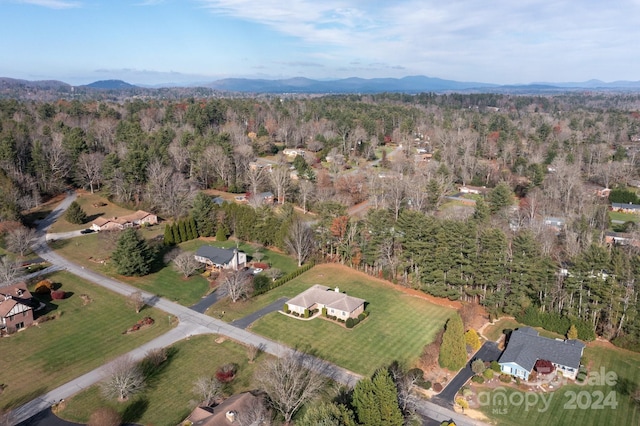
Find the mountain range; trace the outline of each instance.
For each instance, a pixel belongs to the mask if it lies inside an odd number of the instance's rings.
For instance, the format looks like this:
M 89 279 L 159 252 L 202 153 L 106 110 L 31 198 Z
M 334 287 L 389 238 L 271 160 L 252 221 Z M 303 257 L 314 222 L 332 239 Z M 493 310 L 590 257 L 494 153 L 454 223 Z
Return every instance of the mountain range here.
M 581 90 L 618 91 L 640 91 L 640 81 L 627 81 L 605 82 L 598 80 L 579 82 L 551 83 L 546 82 L 516 85 L 503 85 L 475 82 L 465 82 L 422 76 L 409 76 L 401 78 L 379 78 L 367 79 L 355 77 L 328 81 L 311 79 L 300 77 L 285 79 L 263 79 L 231 78 L 196 84 L 135 85 L 119 80 L 103 80 L 80 86 L 72 86 L 64 82 L 52 80 L 32 81 L 7 78 L 0 78 L 0 94 L 12 89 L 57 90 L 62 92 L 85 91 L 151 91 L 162 88 L 207 88 L 215 91 L 245 93 L 290 94 L 337 94 L 394 92 L 398 93 L 443 92 L 500 92 L 523 93 L 555 92 Z

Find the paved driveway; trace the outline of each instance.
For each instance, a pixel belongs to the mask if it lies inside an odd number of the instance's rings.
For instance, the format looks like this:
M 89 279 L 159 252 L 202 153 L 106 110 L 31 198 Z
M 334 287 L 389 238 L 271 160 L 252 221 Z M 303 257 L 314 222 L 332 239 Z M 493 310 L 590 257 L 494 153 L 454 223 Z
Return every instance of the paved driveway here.
M 464 368 L 452 379 L 441 393 L 432 399 L 435 403 L 446 406 L 452 406 L 456 395 L 462 386 L 474 375 L 471 369 L 471 362 L 476 359 L 481 359 L 484 361 L 493 361 L 498 359 L 502 352 L 495 342 L 488 341 L 484 343 L 482 347 L 478 350 Z
M 288 300 L 288 298 L 281 298 L 276 301 L 265 307 L 247 316 L 237 320 L 231 322 L 231 325 L 242 329 L 246 329 L 249 325 L 261 318 L 266 314 L 280 310 L 283 306 Z

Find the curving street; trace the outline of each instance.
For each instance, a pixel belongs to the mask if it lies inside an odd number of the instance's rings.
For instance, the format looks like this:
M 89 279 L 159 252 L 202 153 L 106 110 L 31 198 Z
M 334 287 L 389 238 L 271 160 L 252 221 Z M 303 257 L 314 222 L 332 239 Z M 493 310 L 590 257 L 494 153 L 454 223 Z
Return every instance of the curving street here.
M 210 333 L 222 335 L 241 343 L 261 347 L 264 352 L 280 357 L 295 352 L 291 348 L 227 323 L 205 315 L 190 308 L 178 304 L 143 291 L 146 303 L 150 306 L 156 307 L 178 318 L 180 323 L 176 328 L 126 354 L 136 361 L 142 359 L 149 350 L 168 346 L 191 335 Z M 38 238 L 33 247 L 34 251 L 43 259 L 49 262 L 58 269 L 63 269 L 88 281 L 128 297 L 139 289 L 84 268 L 64 258 L 51 250 L 46 241 L 46 230 L 57 220 L 76 197 L 75 193 L 69 193 L 53 212 L 38 225 Z M 13 410 L 9 415 L 11 424 L 17 424 L 37 415 L 59 400 L 68 398 L 103 379 L 111 363 L 107 363 Z M 346 386 L 354 386 L 361 376 L 331 363 L 309 356 L 305 356 L 307 366 L 327 377 Z M 419 413 L 439 421 L 452 419 L 459 425 L 484 425 L 484 423 L 474 420 L 428 401 L 421 401 L 418 409 Z M 257 312 L 256 319 L 262 314 Z

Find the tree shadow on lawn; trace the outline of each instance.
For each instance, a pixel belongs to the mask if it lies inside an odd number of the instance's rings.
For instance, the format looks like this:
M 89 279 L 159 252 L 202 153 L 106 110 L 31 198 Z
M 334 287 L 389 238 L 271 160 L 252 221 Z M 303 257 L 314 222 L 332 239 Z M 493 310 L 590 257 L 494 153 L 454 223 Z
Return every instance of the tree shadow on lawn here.
M 129 403 L 126 407 L 121 413 L 122 419 L 122 424 L 136 424 L 142 417 L 145 413 L 149 406 L 149 402 L 147 398 L 140 396 Z
M 18 396 L 4 404 L 2 408 L 4 410 L 8 410 L 13 409 L 37 398 L 41 396 L 46 393 L 49 389 L 45 387 L 40 387 L 29 392 L 25 394 Z M 10 391 L 9 386 L 4 392 Z
M 149 351 L 146 357 L 139 363 L 145 378 L 145 386 L 148 388 L 154 388 L 156 385 L 162 374 L 169 366 L 180 350 L 174 347 L 165 348 L 166 354 L 166 359 L 159 364 L 149 357 Z

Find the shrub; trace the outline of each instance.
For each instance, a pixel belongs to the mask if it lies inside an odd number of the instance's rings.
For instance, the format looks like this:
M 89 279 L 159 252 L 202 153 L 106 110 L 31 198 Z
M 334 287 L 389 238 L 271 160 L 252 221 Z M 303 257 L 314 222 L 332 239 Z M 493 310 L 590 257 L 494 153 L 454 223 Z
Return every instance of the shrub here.
M 433 386 L 433 390 L 438 393 L 442 391 L 443 387 L 441 383 L 434 383 Z
M 490 369 L 497 373 L 500 373 L 501 371 L 500 364 L 498 363 L 499 362 L 495 360 L 490 362 Z
M 499 379 L 501 382 L 506 383 L 510 383 L 512 380 L 512 376 L 507 374 L 503 374 L 505 373 L 501 374 L 500 373 Z
M 40 281 L 35 285 L 34 292 L 38 294 L 49 294 L 53 289 L 53 284 L 50 279 L 45 279 Z
M 459 405 L 463 410 L 469 408 L 469 403 L 464 398 L 460 397 L 457 397 L 455 401 L 457 405 Z
M 303 316 L 305 317 L 303 318 L 309 318 L 310 314 L 309 309 L 305 309 L 304 312 Z
M 473 395 L 473 391 L 471 389 L 465 388 L 462 391 L 462 395 L 465 397 L 469 397 Z
M 60 300 L 65 299 L 66 295 L 66 292 L 60 290 L 56 290 L 51 292 L 51 298 L 54 300 Z
M 87 426 L 118 426 L 122 423 L 122 418 L 120 414 L 114 409 L 110 407 L 101 407 L 94 411 L 91 415 Z
M 258 293 L 262 293 L 267 292 L 270 284 L 270 279 L 266 276 L 261 274 L 256 276 L 255 276 L 253 280 L 254 294 Z
M 481 384 L 485 382 L 485 380 L 483 376 L 474 375 L 471 380 L 475 383 L 477 383 Z
M 431 381 L 421 381 L 417 383 L 418 385 L 419 386 L 426 390 L 428 390 L 432 388 L 432 385 Z
M 285 303 L 283 306 L 283 311 L 287 312 L 288 314 L 290 311 L 288 306 L 289 305 Z
M 216 379 L 222 383 L 228 383 L 232 381 L 235 377 L 237 370 L 237 364 L 232 363 L 228 363 L 223 365 L 217 370 L 216 375 Z
M 494 375 L 494 371 L 490 368 L 483 371 L 482 375 L 485 379 L 490 380 L 492 379 Z
M 324 307 L 322 309 L 322 315 L 323 317 L 327 317 L 327 309 L 328 308 Z
M 348 318 L 346 321 L 346 327 L 349 328 L 353 328 L 355 324 L 354 323 L 354 319 L 352 318 Z

